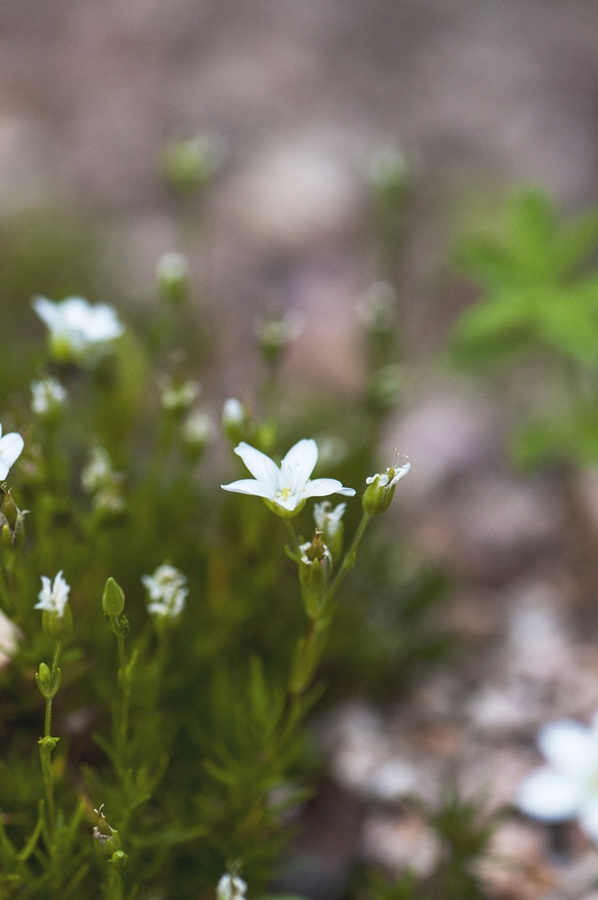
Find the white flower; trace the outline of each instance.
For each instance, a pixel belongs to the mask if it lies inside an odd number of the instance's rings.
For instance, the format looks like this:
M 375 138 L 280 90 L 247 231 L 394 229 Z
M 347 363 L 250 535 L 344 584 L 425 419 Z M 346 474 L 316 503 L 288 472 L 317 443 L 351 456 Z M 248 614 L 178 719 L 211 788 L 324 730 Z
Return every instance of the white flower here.
M 2 437 L 2 427 L 0 423 L 0 481 L 4 481 L 6 478 L 10 469 L 21 453 L 24 446 L 24 441 L 21 435 L 15 432 L 7 434 Z
M 556 822 L 575 817 L 591 839 L 598 843 L 598 711 L 589 728 L 571 720 L 559 720 L 544 726 L 539 733 L 538 745 L 549 764 L 532 771 L 519 786 L 515 802 L 522 812 L 539 819 Z
M 355 489 L 343 487 L 341 482 L 335 479 L 324 478 L 308 480 L 317 463 L 318 451 L 316 442 L 311 439 L 302 439 L 291 448 L 282 461 L 280 468 L 266 455 L 244 442 L 240 443 L 235 449 L 235 453 L 239 455 L 255 479 L 247 479 L 239 480 L 227 485 L 221 485 L 225 490 L 258 496 L 263 498 L 268 506 L 281 517 L 295 516 L 303 507 L 308 498 L 325 496 L 336 493 L 346 496 L 354 496 Z
M 123 334 L 124 330 L 113 308 L 105 304 L 92 306 L 85 299 L 78 297 L 71 297 L 59 303 L 54 303 L 44 297 L 36 297 L 33 303 L 34 310 L 49 329 L 51 351 L 55 358 L 64 361 L 72 360 L 78 362 L 93 360 L 105 350 L 107 344 Z
M 62 384 L 55 378 L 49 377 L 42 380 L 32 382 L 30 386 L 32 394 L 31 408 L 33 413 L 41 417 L 46 417 L 56 412 L 65 403 L 68 394 Z
M 177 618 L 184 608 L 186 598 L 189 592 L 186 586 L 187 581 L 185 576 L 174 567 L 168 564 L 164 564 L 158 567 L 152 576 L 143 575 L 141 580 L 148 592 L 150 601 L 147 608 L 150 613 L 162 617 Z
M 347 505 L 346 503 L 341 503 L 336 506 L 334 510 L 331 510 L 331 504 L 328 500 L 314 505 L 314 518 L 317 528 L 332 538 L 335 537 L 341 525 L 341 520 Z
M 240 877 L 227 874 L 222 876 L 217 887 L 217 900 L 242 900 L 246 897 L 247 885 Z
M 89 460 L 82 472 L 81 479 L 83 489 L 88 493 L 92 494 L 104 488 L 108 485 L 112 485 L 118 475 L 113 471 L 111 459 L 107 450 L 99 445 L 92 448 Z
M 70 587 L 63 577 L 63 573 L 61 569 L 56 576 L 52 585 L 51 579 L 45 576 L 41 576 L 42 588 L 38 596 L 39 601 L 34 608 L 56 613 L 59 618 L 62 618 L 70 590 Z
M 161 404 L 163 408 L 168 411 L 173 412 L 187 409 L 197 397 L 201 390 L 201 386 L 199 382 L 195 380 L 190 380 L 180 383 L 175 382 L 170 376 L 165 376 L 160 379 L 159 385 L 161 390 Z
M 192 446 L 198 446 L 202 447 L 214 440 L 216 435 L 216 426 L 211 416 L 206 411 L 199 409 L 190 412 L 183 425 L 183 438 L 186 443 Z
M 410 463 L 406 463 L 401 467 L 397 469 L 387 469 L 385 473 L 379 474 L 366 478 L 366 482 L 368 485 L 376 482 L 377 486 L 384 488 L 388 491 L 392 488 L 407 474 L 410 469 Z

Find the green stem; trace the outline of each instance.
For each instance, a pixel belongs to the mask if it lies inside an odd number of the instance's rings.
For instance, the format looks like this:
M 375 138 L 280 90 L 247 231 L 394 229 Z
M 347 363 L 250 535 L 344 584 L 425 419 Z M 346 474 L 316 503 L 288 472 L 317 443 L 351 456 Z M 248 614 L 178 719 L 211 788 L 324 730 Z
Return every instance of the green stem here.
M 123 695 L 120 720 L 119 725 L 119 735 L 120 753 L 123 754 L 127 742 L 130 694 L 130 690 L 129 677 L 127 671 L 127 662 L 125 648 L 125 638 L 123 634 L 117 634 L 118 651 L 119 659 L 119 669 L 118 676 L 122 687 Z M 124 764 L 124 759 L 120 761 Z
M 44 737 L 51 737 L 51 732 L 52 698 L 46 698 Z M 58 667 L 62 650 L 63 641 L 58 640 L 55 644 L 51 670 L 51 679 L 53 680 Z
M 361 520 L 351 545 L 345 556 L 341 565 L 327 592 L 327 602 L 329 603 L 333 598 L 340 585 L 348 573 L 355 565 L 358 549 L 366 529 L 372 517 L 369 513 L 364 512 Z
M 300 558 L 301 554 L 299 542 L 295 531 L 289 519 L 287 518 L 283 518 L 284 523 L 291 542 L 292 548 L 297 557 Z

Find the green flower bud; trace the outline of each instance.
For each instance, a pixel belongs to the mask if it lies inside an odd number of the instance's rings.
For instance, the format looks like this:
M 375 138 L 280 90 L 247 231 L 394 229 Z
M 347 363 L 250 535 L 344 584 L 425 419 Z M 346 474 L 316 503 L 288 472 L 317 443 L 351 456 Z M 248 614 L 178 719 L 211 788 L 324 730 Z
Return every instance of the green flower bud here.
M 50 688 L 51 682 L 51 672 L 50 668 L 46 663 L 42 662 L 39 667 L 39 671 L 36 675 L 36 679 L 41 691 L 42 687 L 46 691 Z
M 235 398 L 229 398 L 224 404 L 221 423 L 224 436 L 229 440 L 231 444 L 236 445 L 249 439 L 252 430 L 248 414 L 243 404 Z
M 202 136 L 198 136 L 192 139 L 173 142 L 168 146 L 164 155 L 164 173 L 171 186 L 182 195 L 192 195 L 206 188 L 217 172 L 222 162 L 222 152 L 216 145 L 214 141 Z
M 0 511 L 6 519 L 11 531 L 13 531 L 15 527 L 19 511 L 12 497 L 10 489 L 6 489 L 4 493 L 1 506 L 0 507 Z
M 156 269 L 156 279 L 159 292 L 164 299 L 173 303 L 179 304 L 185 301 L 189 293 L 189 268 L 187 259 L 184 255 L 174 252 L 166 252 L 159 258 Z
M 102 605 L 104 613 L 111 618 L 118 618 L 123 612 L 125 604 L 125 594 L 120 586 L 113 577 L 107 579 L 102 598 Z
M 367 487 L 362 498 L 362 504 L 364 512 L 369 515 L 379 514 L 387 510 L 394 495 L 396 485 L 400 479 L 406 475 L 410 468 L 410 464 L 408 463 L 399 468 L 390 467 L 384 474 L 377 474 L 366 479 Z
M 332 569 L 332 558 L 329 550 L 323 542 L 321 532 L 316 531 L 312 542 L 304 544 L 300 547 L 302 554 L 299 564 L 299 578 L 303 602 L 308 616 L 313 619 L 317 618 L 323 609 L 326 597 L 326 591 Z
M 112 855 L 110 861 L 114 866 L 118 868 L 122 868 L 126 863 L 128 859 L 128 855 L 121 850 L 116 850 Z

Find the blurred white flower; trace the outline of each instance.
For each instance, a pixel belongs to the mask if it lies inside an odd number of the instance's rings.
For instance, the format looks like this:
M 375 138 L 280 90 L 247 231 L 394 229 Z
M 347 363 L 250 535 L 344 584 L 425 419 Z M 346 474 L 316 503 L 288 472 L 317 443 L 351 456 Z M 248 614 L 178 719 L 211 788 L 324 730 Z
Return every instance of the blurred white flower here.
M 335 537 L 340 527 L 342 518 L 346 509 L 347 503 L 340 503 L 332 510 L 330 501 L 325 501 L 314 505 L 314 519 L 318 530 L 322 531 L 332 538 Z
M 185 600 L 189 592 L 186 586 L 187 579 L 181 572 L 171 565 L 163 564 L 157 568 L 153 575 L 143 575 L 141 581 L 149 593 L 148 613 L 162 617 L 177 618 L 185 607 Z
M 398 482 L 400 480 L 407 474 L 410 469 L 410 463 L 407 463 L 399 468 L 395 468 L 387 469 L 385 473 L 379 474 L 366 478 L 366 482 L 368 485 L 375 482 L 377 487 L 384 488 L 387 492 L 394 488 Z
M 15 432 L 2 436 L 2 427 L 0 423 L 0 482 L 5 480 L 10 469 L 23 450 L 24 444 L 24 440 L 20 434 Z
M 197 409 L 190 412 L 183 425 L 183 439 L 188 445 L 202 447 L 211 442 L 215 439 L 217 431 L 213 418 L 206 411 Z
M 187 258 L 181 253 L 171 251 L 161 254 L 156 267 L 156 279 L 160 290 L 164 297 L 170 300 L 177 301 L 183 300 L 188 290 L 189 276 L 189 266 Z
M 54 303 L 44 297 L 37 297 L 33 302 L 34 310 L 47 326 L 50 334 L 50 348 L 53 356 L 60 361 L 73 361 L 77 362 L 94 361 L 106 348 L 109 343 L 123 334 L 124 330 L 113 308 L 106 304 L 90 305 L 84 298 L 72 297 L 58 303 Z
M 52 585 L 51 579 L 45 576 L 41 576 L 42 588 L 38 596 L 39 601 L 34 608 L 56 613 L 59 618 L 62 618 L 70 590 L 70 587 L 64 579 L 62 569 L 56 576 Z
M 170 412 L 185 410 L 192 404 L 199 394 L 201 390 L 201 386 L 199 382 L 195 380 L 190 380 L 178 383 L 169 376 L 165 376 L 159 380 L 159 384 L 161 391 L 161 404 L 164 409 Z
M 246 897 L 247 885 L 239 876 L 233 876 L 227 874 L 222 876 L 217 887 L 217 900 L 242 900 Z
M 321 497 L 336 493 L 348 496 L 356 494 L 354 489 L 345 487 L 336 479 L 324 478 L 308 480 L 318 460 L 318 450 L 316 442 L 311 439 L 302 439 L 291 448 L 282 461 L 280 468 L 269 457 L 244 442 L 240 443 L 235 449 L 235 453 L 239 455 L 255 479 L 242 479 L 221 487 L 227 490 L 261 497 L 274 512 L 283 517 L 295 516 L 303 507 L 309 497 Z
M 43 418 L 51 415 L 57 412 L 67 399 L 67 392 L 60 382 L 55 378 L 49 377 L 42 380 L 32 382 L 30 386 L 32 394 L 31 408 L 33 413 Z
M 88 493 L 92 494 L 103 488 L 108 484 L 112 482 L 116 474 L 113 470 L 110 456 L 107 450 L 100 446 L 94 446 L 91 451 L 88 463 L 83 469 L 81 477 L 82 488 Z
M 559 720 L 544 726 L 538 735 L 538 745 L 548 764 L 537 769 L 525 778 L 518 788 L 515 802 L 521 811 L 538 819 L 555 822 L 577 817 L 582 828 L 592 840 L 598 843 L 598 711 L 589 728 L 573 720 Z

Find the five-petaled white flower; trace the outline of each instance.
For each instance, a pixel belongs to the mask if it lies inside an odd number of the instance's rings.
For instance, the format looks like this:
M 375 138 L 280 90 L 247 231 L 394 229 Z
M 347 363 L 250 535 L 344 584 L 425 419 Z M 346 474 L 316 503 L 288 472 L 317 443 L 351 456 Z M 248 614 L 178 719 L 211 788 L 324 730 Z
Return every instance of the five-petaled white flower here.
M 23 450 L 24 445 L 24 441 L 22 437 L 19 433 L 14 432 L 7 434 L 2 437 L 2 427 L 0 423 L 0 482 L 5 480 L 10 469 Z
M 141 580 L 148 592 L 149 596 L 148 612 L 159 617 L 177 618 L 183 610 L 186 598 L 189 592 L 186 586 L 187 581 L 185 576 L 173 566 L 168 564 L 163 564 L 157 568 L 152 576 L 143 575 Z
M 56 576 L 52 585 L 51 579 L 45 576 L 41 576 L 42 588 L 38 596 L 39 601 L 34 608 L 44 610 L 50 612 L 54 612 L 59 618 L 63 617 L 65 608 L 70 590 L 70 587 L 64 579 L 62 569 Z
M 302 439 L 291 448 L 282 461 L 280 468 L 266 455 L 244 442 L 240 443 L 235 449 L 255 479 L 242 479 L 227 485 L 221 485 L 225 490 L 253 495 L 261 497 L 272 511 L 282 517 L 290 517 L 296 515 L 303 507 L 308 498 L 328 496 L 335 493 L 353 497 L 355 489 L 344 487 L 340 481 L 330 478 L 321 478 L 310 481 L 310 476 L 317 462 L 318 450 L 316 442 L 312 439 Z
M 53 356 L 60 361 L 73 361 L 78 362 L 93 361 L 104 352 L 108 343 L 121 336 L 125 332 L 113 308 L 106 304 L 90 305 L 85 299 L 78 297 L 70 297 L 59 303 L 54 303 L 44 297 L 36 297 L 33 302 L 34 310 L 47 326 L 50 333 L 50 346 Z
M 555 822 L 577 817 L 581 826 L 591 839 L 598 843 L 598 711 L 589 728 L 573 720 L 560 720 L 543 726 L 538 737 L 538 745 L 549 764 L 537 769 L 527 776 L 519 786 L 515 801 L 521 811 L 538 819 Z

